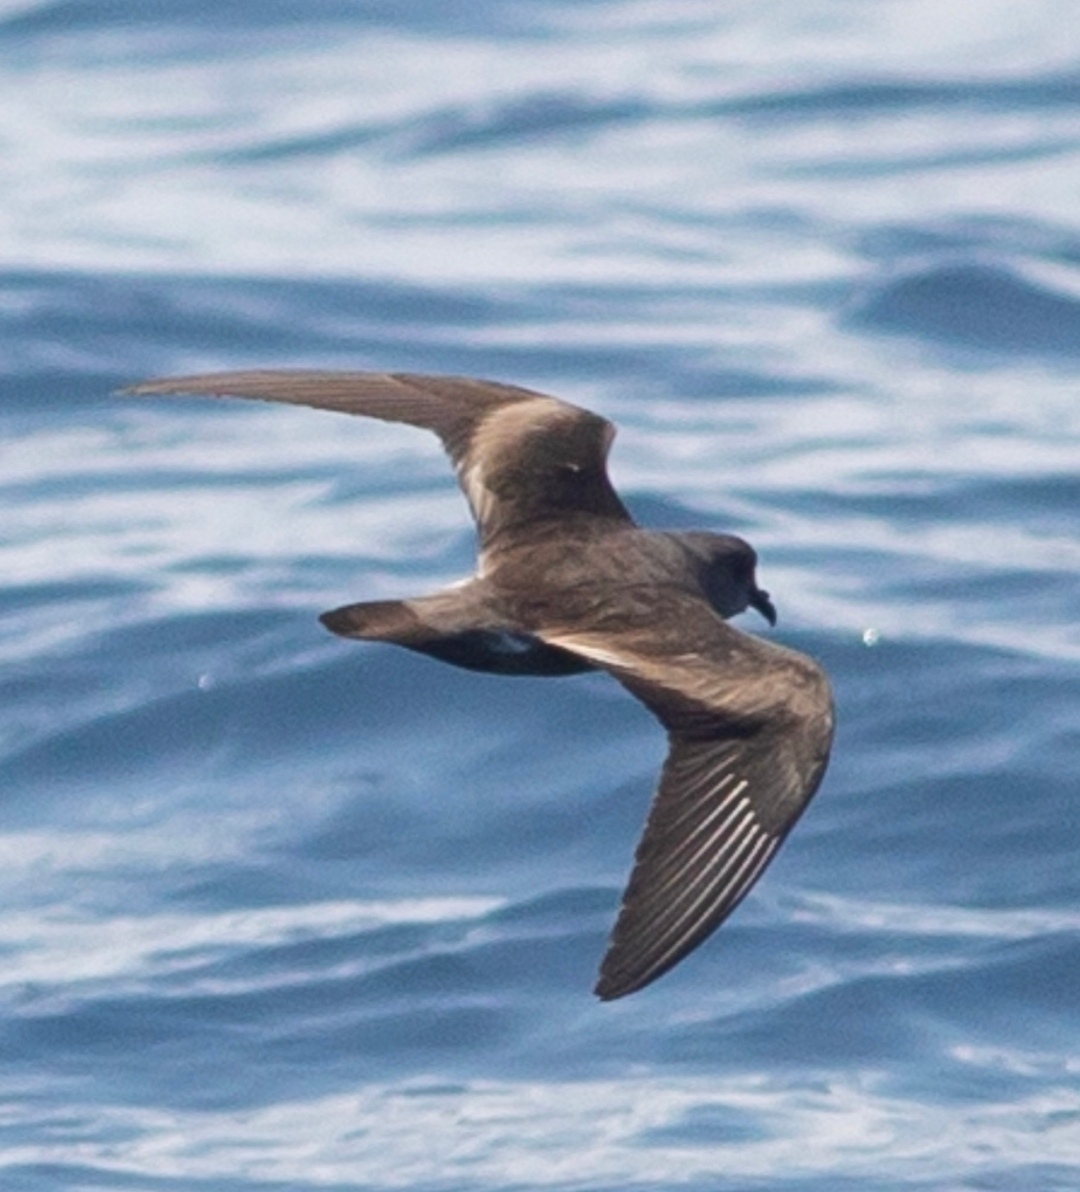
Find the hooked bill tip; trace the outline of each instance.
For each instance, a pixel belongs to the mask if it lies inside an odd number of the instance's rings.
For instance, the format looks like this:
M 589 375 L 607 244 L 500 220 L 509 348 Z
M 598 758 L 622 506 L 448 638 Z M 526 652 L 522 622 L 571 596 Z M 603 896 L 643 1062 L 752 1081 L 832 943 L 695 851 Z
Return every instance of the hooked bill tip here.
M 773 628 L 777 622 L 777 612 L 775 606 L 772 602 L 767 591 L 757 588 L 750 597 L 749 604 L 765 618 Z

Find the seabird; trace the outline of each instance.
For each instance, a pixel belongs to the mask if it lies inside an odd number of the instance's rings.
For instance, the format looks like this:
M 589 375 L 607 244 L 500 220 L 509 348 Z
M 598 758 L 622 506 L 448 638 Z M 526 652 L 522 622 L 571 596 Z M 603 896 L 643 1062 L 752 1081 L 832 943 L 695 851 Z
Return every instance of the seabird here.
M 476 522 L 479 540 L 477 572 L 462 584 L 420 598 L 354 603 L 326 613 L 319 618 L 330 631 L 345 637 L 393 643 L 466 669 L 508 675 L 566 675 L 596 669 L 607 671 L 654 714 L 668 732 L 669 750 L 594 992 L 604 1001 L 622 997 L 654 981 L 692 951 L 722 923 L 758 879 L 818 787 L 827 764 L 833 733 L 833 707 L 827 676 L 809 657 L 735 630 L 725 620 L 752 607 L 775 625 L 775 607 L 756 581 L 756 553 L 743 539 L 722 533 L 650 531 L 637 527 L 609 481 L 605 466 L 615 427 L 595 413 L 517 386 L 460 377 L 356 372 L 274 370 L 230 372 L 150 380 L 124 391 L 136 395 L 199 394 L 256 398 L 372 417 L 433 430 L 450 456 Z

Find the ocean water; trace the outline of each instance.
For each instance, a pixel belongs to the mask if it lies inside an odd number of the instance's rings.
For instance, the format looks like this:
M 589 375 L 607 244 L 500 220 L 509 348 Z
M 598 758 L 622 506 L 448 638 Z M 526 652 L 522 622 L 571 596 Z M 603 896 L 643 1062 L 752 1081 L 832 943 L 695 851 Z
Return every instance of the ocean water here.
M 1072 2 L 986 0 L 574 0 L 187 0 L 4 0 L 0 5 L 0 986 L 0 1185 L 7 1191 L 219 1192 L 700 1189 L 712 1192 L 1042 1192 L 1080 1188 L 1080 220 L 1080 48 Z M 470 571 L 474 544 L 466 508 L 433 438 L 399 427 L 253 403 L 116 398 L 117 387 L 147 376 L 257 364 L 472 373 L 551 391 L 617 422 L 612 476 L 643 523 L 739 531 L 755 544 L 781 623 L 741 623 L 819 658 L 834 681 L 840 729 L 822 791 L 752 896 L 705 946 L 652 988 L 605 1006 L 589 993 L 665 746 L 658 725 L 610 679 L 502 680 L 328 637 L 315 616 L 346 601 L 423 592 Z

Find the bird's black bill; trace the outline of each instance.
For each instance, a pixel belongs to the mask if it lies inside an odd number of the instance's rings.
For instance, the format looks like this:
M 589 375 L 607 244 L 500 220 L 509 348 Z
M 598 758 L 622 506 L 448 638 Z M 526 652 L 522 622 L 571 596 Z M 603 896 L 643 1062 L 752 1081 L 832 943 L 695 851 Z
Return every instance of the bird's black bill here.
M 749 604 L 765 618 L 771 626 L 775 626 L 777 622 L 777 611 L 769 596 L 768 592 L 757 588 L 749 598 Z

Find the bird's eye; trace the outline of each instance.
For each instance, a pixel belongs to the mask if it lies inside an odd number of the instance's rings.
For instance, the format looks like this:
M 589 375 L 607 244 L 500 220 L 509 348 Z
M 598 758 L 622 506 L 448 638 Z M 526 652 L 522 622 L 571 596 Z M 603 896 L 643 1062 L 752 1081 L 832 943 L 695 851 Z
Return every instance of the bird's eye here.
M 732 558 L 731 565 L 732 572 L 735 578 L 744 581 L 750 581 L 754 577 L 757 561 L 755 553 L 750 549 L 737 552 Z

